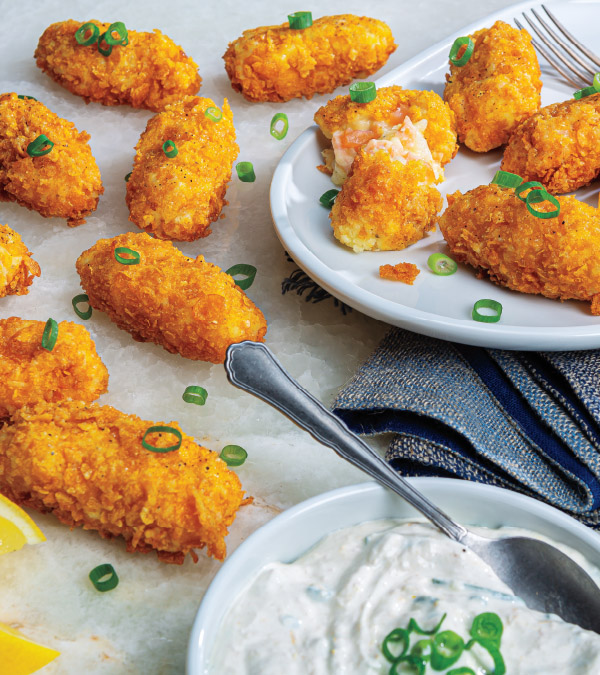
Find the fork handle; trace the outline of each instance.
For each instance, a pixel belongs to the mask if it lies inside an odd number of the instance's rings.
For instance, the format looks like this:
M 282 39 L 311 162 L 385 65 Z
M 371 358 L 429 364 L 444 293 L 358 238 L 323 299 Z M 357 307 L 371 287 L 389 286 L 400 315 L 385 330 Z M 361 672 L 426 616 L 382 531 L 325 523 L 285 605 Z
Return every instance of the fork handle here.
M 452 539 L 461 542 L 467 534 L 467 530 L 456 523 L 397 473 L 371 448 L 306 390 L 299 385 L 282 367 L 271 352 L 264 344 L 250 341 L 231 345 L 227 350 L 225 366 L 229 381 L 234 385 L 262 399 L 285 414 L 299 426 L 307 431 L 317 440 L 330 447 L 339 455 L 402 497 Z

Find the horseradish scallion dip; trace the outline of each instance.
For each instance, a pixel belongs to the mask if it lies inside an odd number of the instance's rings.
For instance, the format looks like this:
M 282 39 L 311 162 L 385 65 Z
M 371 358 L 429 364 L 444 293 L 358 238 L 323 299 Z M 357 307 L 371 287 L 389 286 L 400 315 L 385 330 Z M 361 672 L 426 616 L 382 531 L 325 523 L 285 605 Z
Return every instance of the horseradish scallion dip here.
M 494 612 L 502 622 L 500 650 L 508 675 L 598 675 L 600 671 L 600 635 L 527 608 L 479 557 L 426 523 L 379 520 L 336 531 L 324 538 L 310 550 L 291 564 L 269 563 L 235 601 L 219 630 L 208 673 L 214 675 L 377 675 L 390 673 L 391 664 L 382 653 L 382 642 L 395 628 L 406 628 L 412 618 L 423 630 L 431 630 L 447 614 L 439 631 L 452 631 L 468 641 L 475 616 Z M 476 644 L 471 648 L 462 650 L 456 663 L 435 672 L 428 662 L 424 673 L 445 672 L 468 667 L 478 675 L 495 672 L 490 652 Z M 563 550 L 600 582 L 600 572 L 572 549 L 558 545 Z M 540 536 L 512 528 L 493 530 L 474 529 L 491 537 L 515 535 Z M 430 637 L 411 633 L 409 646 Z M 417 673 L 415 669 L 399 669 L 397 673 Z

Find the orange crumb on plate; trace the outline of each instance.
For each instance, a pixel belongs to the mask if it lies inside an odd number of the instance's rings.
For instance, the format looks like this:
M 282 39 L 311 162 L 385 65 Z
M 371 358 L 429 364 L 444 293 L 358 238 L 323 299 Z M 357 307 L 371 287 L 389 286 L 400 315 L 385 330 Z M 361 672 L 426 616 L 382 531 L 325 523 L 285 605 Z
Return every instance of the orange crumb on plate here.
M 381 278 L 397 281 L 412 285 L 420 271 L 416 265 L 412 263 L 401 262 L 395 265 L 383 265 L 379 267 L 379 274 Z

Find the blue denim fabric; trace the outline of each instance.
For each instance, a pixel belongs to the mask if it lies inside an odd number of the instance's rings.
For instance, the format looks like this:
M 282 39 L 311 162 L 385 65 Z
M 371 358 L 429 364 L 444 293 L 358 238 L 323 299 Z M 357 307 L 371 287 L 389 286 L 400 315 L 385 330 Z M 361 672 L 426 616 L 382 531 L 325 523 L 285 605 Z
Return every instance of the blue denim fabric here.
M 600 527 L 600 351 L 562 352 L 519 352 L 485 349 L 446 342 L 394 328 L 389 332 L 375 352 L 338 394 L 333 406 L 335 412 L 357 433 L 369 435 L 387 432 L 395 433 L 387 453 L 387 460 L 403 475 L 431 475 L 452 476 L 507 487 L 544 500 L 574 515 L 589 525 Z

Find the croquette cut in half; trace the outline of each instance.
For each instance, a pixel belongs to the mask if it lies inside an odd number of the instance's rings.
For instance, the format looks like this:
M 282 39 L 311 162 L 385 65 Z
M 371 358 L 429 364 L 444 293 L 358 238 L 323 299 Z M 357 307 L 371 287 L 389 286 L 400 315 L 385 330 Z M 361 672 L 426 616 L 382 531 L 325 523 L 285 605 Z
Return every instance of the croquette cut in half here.
M 310 99 L 315 94 L 331 93 L 337 87 L 348 84 L 355 78 L 365 78 L 382 67 L 396 47 L 390 28 L 383 22 L 375 19 L 346 14 L 317 18 L 309 27 L 302 29 L 292 29 L 288 24 L 261 27 L 244 31 L 242 36 L 231 43 L 223 57 L 226 71 L 230 79 L 233 89 L 241 93 L 248 101 L 264 101 L 281 102 L 303 97 Z
M 0 225 L 0 298 L 10 295 L 23 295 L 28 293 L 28 287 L 32 284 L 34 277 L 40 276 L 41 270 L 37 262 L 33 260 L 32 255 L 23 242 L 19 234 L 7 225 Z
M 206 236 L 211 232 L 210 224 L 218 219 L 225 201 L 227 183 L 231 177 L 231 167 L 238 153 L 232 113 L 226 99 L 220 111 L 211 99 L 190 96 L 170 106 L 150 119 L 137 144 L 133 170 L 127 184 L 126 201 L 130 211 L 130 220 L 140 228 L 160 239 L 190 241 Z M 168 140 L 175 146 L 167 145 L 166 153 L 163 146 Z
M 129 552 L 149 552 L 156 549 L 160 561 L 181 564 L 188 553 L 197 560 L 194 549 L 206 548 L 207 554 L 222 561 L 226 554 L 225 537 L 239 507 L 245 500 L 238 477 L 217 454 L 199 445 L 173 422 L 167 425 L 181 433 L 181 447 L 171 451 L 151 451 L 141 444 L 149 427 L 164 425 L 123 413 L 109 406 L 70 401 L 59 405 L 44 403 L 20 409 L 0 431 L 0 492 L 18 504 L 54 514 L 64 524 L 97 531 L 103 537 L 123 536 Z M 170 432 L 158 431 L 146 434 L 145 442 L 160 450 L 177 444 L 177 436 Z
M 94 101 L 110 106 L 128 104 L 135 108 L 143 108 L 158 112 L 186 95 L 196 94 L 200 87 L 201 82 L 195 62 L 167 36 L 155 29 L 152 33 L 127 30 L 127 44 L 108 45 L 104 39 L 100 47 L 105 51 L 111 51 L 106 55 L 100 52 L 97 40 L 88 45 L 78 44 L 75 35 L 84 23 L 72 20 L 51 24 L 41 36 L 34 55 L 39 68 L 72 93 L 83 97 L 87 102 Z M 104 36 L 112 24 L 92 20 L 86 23 L 96 26 L 98 38 Z M 83 40 L 91 36 L 91 30 L 84 31 Z
M 183 255 L 172 243 L 155 239 L 144 233 L 128 233 L 109 239 L 102 239 L 78 257 L 76 266 L 91 306 L 105 312 L 121 328 L 127 331 L 138 341 L 153 342 L 160 345 L 170 352 L 191 359 L 223 363 L 228 345 L 246 340 L 262 341 L 268 327 L 262 313 L 235 283 L 232 277 L 213 264 L 206 262 L 201 255 L 194 259 Z M 118 250 L 124 248 L 134 251 L 139 257 L 138 264 L 120 264 L 115 255 L 131 255 Z
M 79 132 L 72 123 L 51 112 L 44 104 L 29 97 L 21 98 L 15 93 L 0 94 L 0 201 L 14 201 L 47 217 L 65 218 L 69 227 L 83 224 L 87 216 L 97 208 L 99 197 L 104 191 L 99 170 L 88 143 L 90 136 L 85 132 Z

